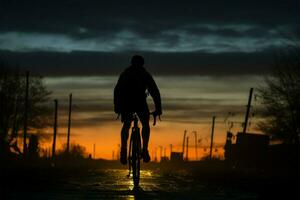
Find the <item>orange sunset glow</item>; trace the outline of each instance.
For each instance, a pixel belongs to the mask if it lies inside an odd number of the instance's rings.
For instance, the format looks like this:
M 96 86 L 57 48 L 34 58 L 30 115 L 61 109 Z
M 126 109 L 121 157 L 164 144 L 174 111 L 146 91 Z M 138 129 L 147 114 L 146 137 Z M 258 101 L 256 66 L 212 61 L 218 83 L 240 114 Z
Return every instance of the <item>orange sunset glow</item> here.
M 152 157 L 160 160 L 160 154 L 169 156 L 170 152 L 170 143 L 173 147 L 173 151 L 182 151 L 183 134 L 186 129 L 189 140 L 189 151 L 188 156 L 190 160 L 196 160 L 195 145 L 195 131 L 197 132 L 198 160 L 209 154 L 211 131 L 212 115 L 217 116 L 214 135 L 214 144 L 213 155 L 222 159 L 224 155 L 223 145 L 224 146 L 226 133 L 229 129 L 229 123 L 235 121 L 234 126 L 230 128 L 235 134 L 243 129 L 241 124 L 236 122 L 243 122 L 244 118 L 245 106 L 247 102 L 249 87 L 258 86 L 261 79 L 259 76 L 230 77 L 174 76 L 154 77 L 161 91 L 163 110 L 162 121 L 158 121 L 156 126 L 151 126 L 151 132 L 149 146 L 149 151 Z M 63 144 L 66 143 L 68 98 L 69 93 L 73 93 L 73 105 L 71 135 L 71 143 L 76 143 L 84 146 L 89 154 L 93 155 L 94 145 L 95 143 L 95 158 L 116 159 L 119 153 L 120 136 L 121 124 L 120 120 L 116 120 L 116 115 L 113 111 L 113 89 L 117 80 L 117 76 L 101 77 L 45 77 L 45 85 L 52 91 L 52 98 L 59 100 L 58 119 L 58 128 L 57 149 L 61 149 Z M 51 137 L 40 145 L 42 148 L 47 149 L 51 148 L 52 142 Z M 255 125 L 253 122 L 248 131 L 255 131 Z M 151 98 L 148 98 L 151 110 L 153 106 Z M 50 135 L 53 131 L 50 127 L 46 132 Z M 259 106 L 254 103 L 253 112 Z M 259 118 L 255 117 L 251 119 L 254 123 Z M 228 117 L 229 112 L 235 113 L 235 115 Z M 153 124 L 153 117 L 149 123 Z M 49 106 L 54 105 L 50 101 Z

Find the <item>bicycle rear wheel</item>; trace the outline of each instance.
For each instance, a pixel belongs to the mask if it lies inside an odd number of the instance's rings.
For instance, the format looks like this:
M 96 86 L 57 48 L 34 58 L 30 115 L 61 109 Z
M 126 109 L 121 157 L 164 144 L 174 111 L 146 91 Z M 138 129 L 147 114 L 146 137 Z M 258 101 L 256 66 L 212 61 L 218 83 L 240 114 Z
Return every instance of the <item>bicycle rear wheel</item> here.
M 138 187 L 139 186 L 140 174 L 140 165 L 141 147 L 141 141 L 139 128 L 138 128 L 134 130 L 133 129 L 132 138 L 133 136 L 132 145 L 132 158 L 131 163 L 132 167 L 133 179 L 134 187 Z

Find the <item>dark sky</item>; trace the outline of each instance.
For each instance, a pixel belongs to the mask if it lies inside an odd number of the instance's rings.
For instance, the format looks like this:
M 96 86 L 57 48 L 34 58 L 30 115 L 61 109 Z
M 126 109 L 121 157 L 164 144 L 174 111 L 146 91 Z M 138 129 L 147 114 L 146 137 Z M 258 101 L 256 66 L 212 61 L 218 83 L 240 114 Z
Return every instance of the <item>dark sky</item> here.
M 230 110 L 236 114 L 231 120 L 242 121 L 250 87 L 255 87 L 263 82 L 260 75 L 268 71 L 275 52 L 286 44 L 286 38 L 292 38 L 300 41 L 300 17 L 299 0 L 198 0 L 194 1 L 164 0 L 156 1 L 72 0 L 0 0 L 0 58 L 11 64 L 18 64 L 23 68 L 46 75 L 45 84 L 52 93 L 52 97 L 58 99 L 62 118 L 59 131 L 63 134 L 66 129 L 64 122 L 67 117 L 68 94 L 72 92 L 75 104 L 72 134 L 76 134 L 76 141 L 86 146 L 88 151 L 92 151 L 91 147 L 96 141 L 100 157 L 110 158 L 112 147 L 117 145 L 119 140 L 120 122 L 115 120 L 113 109 L 113 88 L 117 80 L 117 76 L 95 76 L 99 75 L 118 75 L 129 63 L 130 57 L 134 54 L 144 54 L 147 68 L 154 74 L 162 95 L 163 119 L 156 128 L 151 128 L 151 141 L 150 148 L 154 149 L 158 145 L 166 146 L 173 143 L 176 151 L 176 144 L 181 140 L 183 131 L 188 127 L 190 131 L 196 129 L 204 140 L 211 132 L 211 115 L 217 115 L 216 134 L 215 141 L 223 144 L 228 126 L 224 121 Z M 240 125 L 233 128 L 235 132 L 242 130 Z M 77 74 L 79 77 L 64 77 Z M 257 109 L 254 101 L 253 110 Z M 48 105 L 53 106 L 52 100 Z M 255 118 L 250 120 L 254 124 Z M 181 75 L 194 75 L 186 77 Z
M 299 0 L 234 0 L 218 1 L 214 0 L 198 1 L 146 1 L 52 0 L 28 0 L 24 1 L 14 0 L 0 0 L 0 57 L 12 63 L 23 66 L 46 75 L 75 75 L 116 74 L 129 64 L 130 56 L 136 53 L 145 56 L 147 66 L 152 73 L 168 75 L 203 75 L 259 74 L 267 71 L 275 51 L 285 45 L 285 37 L 300 39 L 300 17 Z

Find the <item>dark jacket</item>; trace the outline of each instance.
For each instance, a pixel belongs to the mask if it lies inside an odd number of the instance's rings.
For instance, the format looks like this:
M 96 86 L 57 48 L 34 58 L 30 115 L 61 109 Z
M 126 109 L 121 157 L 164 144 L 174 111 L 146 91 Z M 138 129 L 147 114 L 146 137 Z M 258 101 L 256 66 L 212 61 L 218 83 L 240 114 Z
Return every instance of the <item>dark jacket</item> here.
M 116 113 L 133 112 L 149 112 L 149 111 L 146 99 L 149 93 L 152 97 L 155 105 L 156 111 L 159 115 L 162 113 L 161 104 L 161 99 L 159 90 L 156 84 L 151 75 L 147 72 L 145 68 L 140 66 L 130 66 L 124 70 L 121 74 L 117 83 L 114 90 L 114 109 Z

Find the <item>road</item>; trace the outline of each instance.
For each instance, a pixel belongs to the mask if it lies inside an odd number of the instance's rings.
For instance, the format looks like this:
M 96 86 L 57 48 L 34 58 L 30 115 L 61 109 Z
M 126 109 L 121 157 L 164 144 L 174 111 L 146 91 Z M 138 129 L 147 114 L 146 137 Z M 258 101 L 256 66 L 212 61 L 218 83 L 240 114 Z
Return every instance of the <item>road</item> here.
M 228 199 L 232 200 L 241 199 L 257 199 L 257 195 L 254 193 L 227 188 L 222 184 L 221 186 L 210 183 L 204 183 L 200 181 L 191 179 L 186 176 L 165 176 L 153 170 L 142 170 L 141 175 L 140 188 L 134 190 L 132 179 L 127 177 L 128 170 L 122 169 L 111 169 L 107 170 L 95 170 L 83 177 L 75 174 L 67 179 L 58 181 L 52 187 L 42 186 L 31 190 L 21 191 L 23 193 L 15 192 L 8 194 L 8 199 L 45 199 L 58 200 L 97 199 L 186 199 L 198 199 L 205 200 L 220 199 L 224 200 Z

